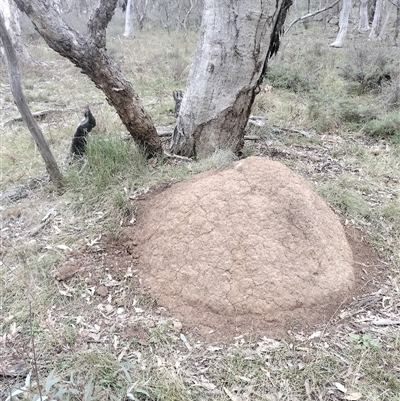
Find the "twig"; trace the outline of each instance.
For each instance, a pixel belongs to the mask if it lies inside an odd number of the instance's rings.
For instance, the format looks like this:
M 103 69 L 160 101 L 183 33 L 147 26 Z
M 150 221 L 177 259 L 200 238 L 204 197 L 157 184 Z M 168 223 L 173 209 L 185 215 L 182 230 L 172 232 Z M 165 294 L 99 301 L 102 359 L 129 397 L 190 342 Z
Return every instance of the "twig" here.
M 32 305 L 30 297 L 29 297 L 28 301 L 29 307 L 29 316 L 30 332 L 32 347 L 33 360 L 34 370 L 37 382 L 39 395 L 39 400 L 41 401 L 43 400 L 41 391 L 40 380 L 38 369 L 37 358 L 35 344 L 33 331 L 32 312 Z
M 337 4 L 338 4 L 340 0 L 336 0 L 335 2 L 322 9 L 316 11 L 305 15 L 298 18 L 291 22 L 288 27 L 285 31 L 284 34 L 285 34 L 290 30 L 293 25 L 300 21 L 310 18 L 323 12 L 333 7 Z
M 246 140 L 259 140 L 260 138 L 259 136 L 253 135 L 245 135 L 244 138 Z
M 389 2 L 390 3 L 396 7 L 398 10 L 400 8 L 400 4 L 394 4 L 396 3 L 391 0 L 388 0 Z
M 186 161 L 194 161 L 191 158 L 187 157 L 174 154 L 166 153 L 168 152 L 164 151 L 164 155 L 169 158 L 181 160 Z

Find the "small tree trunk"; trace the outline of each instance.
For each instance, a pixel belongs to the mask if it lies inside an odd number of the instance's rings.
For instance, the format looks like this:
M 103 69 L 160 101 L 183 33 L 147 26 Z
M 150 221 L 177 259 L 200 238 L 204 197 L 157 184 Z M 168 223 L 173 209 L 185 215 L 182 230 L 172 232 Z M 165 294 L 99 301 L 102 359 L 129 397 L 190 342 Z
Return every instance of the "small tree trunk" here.
M 182 102 L 174 133 L 171 140 L 171 148 L 173 152 L 188 156 L 206 157 L 221 148 L 226 148 L 240 154 L 244 143 L 244 132 L 253 102 L 266 69 L 268 59 L 279 49 L 279 37 L 291 0 L 285 0 L 256 2 L 251 0 L 219 1 L 205 0 L 202 24 L 200 35 L 189 75 L 187 88 Z
M 395 25 L 395 29 L 394 40 L 396 47 L 398 44 L 398 40 L 400 28 L 400 0 L 398 0 L 397 3 L 397 11 Z
M 374 14 L 374 18 L 372 24 L 371 31 L 368 39 L 375 40 L 378 38 L 381 13 L 383 2 L 383 0 L 377 0 L 376 2 Z
M 343 0 L 342 11 L 341 9 L 339 20 L 339 31 L 335 41 L 329 45 L 333 47 L 339 48 L 343 47 L 344 40 L 346 36 L 348 27 L 348 22 L 352 6 L 352 0 Z
M 359 32 L 364 32 L 369 30 L 370 29 L 369 25 L 368 16 L 368 0 L 360 0 L 359 26 L 358 27 Z
M 55 10 L 41 0 L 14 0 L 17 5 L 31 20 L 38 31 L 50 47 L 61 55 L 67 58 L 85 73 L 105 95 L 107 100 L 116 110 L 122 121 L 137 144 L 143 148 L 150 156 L 162 153 L 162 146 L 155 127 L 150 117 L 145 111 L 138 95 L 134 90 L 130 82 L 125 79 L 119 67 L 108 55 L 106 49 L 106 28 L 112 17 L 118 0 L 101 0 L 88 21 L 88 37 L 83 37 L 68 25 Z
M 125 30 L 123 35 L 126 37 L 131 37 L 132 35 L 133 30 L 132 17 L 132 0 L 127 0 L 126 8 L 125 23 Z
M 11 89 L 15 102 L 21 115 L 33 137 L 40 153 L 45 163 L 47 170 L 54 185 L 59 188 L 62 186 L 62 177 L 55 160 L 41 131 L 30 111 L 24 96 L 20 80 L 20 74 L 18 65 L 16 52 L 6 29 L 4 21 L 0 13 L 0 36 L 4 47 L 8 68 L 9 77 Z M 16 147 L 16 153 L 18 150 Z

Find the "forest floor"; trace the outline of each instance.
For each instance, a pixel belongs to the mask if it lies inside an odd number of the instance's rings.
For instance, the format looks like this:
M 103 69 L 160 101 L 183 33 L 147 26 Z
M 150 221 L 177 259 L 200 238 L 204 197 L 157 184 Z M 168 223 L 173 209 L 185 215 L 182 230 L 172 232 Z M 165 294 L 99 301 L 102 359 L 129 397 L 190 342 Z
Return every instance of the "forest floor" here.
M 44 176 L 40 157 L 23 123 L 9 120 L 18 114 L 12 100 L 3 65 L 0 84 L 2 117 L 1 136 L 1 191 L 35 180 L 22 199 L 11 201 L 4 198 L 1 205 L 1 286 L 0 399 L 6 399 L 13 387 L 26 387 L 19 399 L 31 399 L 38 393 L 37 374 L 44 393 L 65 392 L 59 399 L 218 400 L 400 400 L 400 319 L 399 315 L 400 245 L 400 131 L 366 134 L 373 121 L 382 121 L 393 112 L 384 106 L 395 90 L 390 86 L 357 94 L 339 72 L 358 64 L 353 52 L 362 48 L 364 60 L 369 60 L 372 45 L 356 35 L 350 35 L 348 49 L 329 49 L 334 32 L 300 26 L 289 33 L 277 59 L 271 62 L 271 74 L 254 105 L 253 114 L 267 118 L 262 126 L 249 126 L 244 156 L 256 155 L 279 161 L 308 180 L 340 217 L 355 255 L 359 285 L 346 301 L 336 306 L 319 324 L 307 325 L 297 319 L 287 320 L 280 335 L 248 331 L 226 341 L 206 340 L 195 329 L 176 317 L 145 289 L 135 261 L 137 254 L 126 246 L 126 230 L 134 230 L 139 206 L 155 191 L 203 171 L 217 169 L 231 164 L 233 157 L 223 152 L 205 161 L 145 160 L 127 139 L 124 128 L 99 91 L 67 61 L 54 54 L 37 38 L 27 48 L 42 63 L 22 70 L 23 87 L 33 111 L 48 110 L 39 123 L 65 176 L 65 191 L 58 194 Z M 136 89 L 157 126 L 170 126 L 174 124 L 172 90 L 184 88 L 196 35 L 192 34 L 184 43 L 179 33 L 139 32 L 135 39 L 122 39 L 117 26 L 111 26 L 108 47 Z M 87 102 L 98 122 L 90 137 L 86 166 L 65 163 L 73 131 Z M 380 42 L 380 54 L 392 61 L 392 46 Z M 392 68 L 393 83 L 400 73 L 398 61 Z

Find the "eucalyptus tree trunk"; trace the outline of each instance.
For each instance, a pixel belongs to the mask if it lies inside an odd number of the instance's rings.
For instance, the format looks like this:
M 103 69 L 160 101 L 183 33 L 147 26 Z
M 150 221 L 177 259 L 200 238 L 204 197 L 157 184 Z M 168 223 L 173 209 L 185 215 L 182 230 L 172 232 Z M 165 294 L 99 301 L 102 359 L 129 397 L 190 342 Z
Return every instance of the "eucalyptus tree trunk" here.
M 30 64 L 32 61 L 32 59 L 25 47 L 22 41 L 21 36 L 21 30 L 18 10 L 13 0 L 0 0 L 0 14 L 2 15 L 6 29 L 13 45 L 15 51 L 20 61 L 25 64 Z
M 125 30 L 123 35 L 126 37 L 131 37 L 133 32 L 132 10 L 132 0 L 127 0 L 125 13 Z
M 397 0 L 397 7 L 396 5 L 397 11 L 395 23 L 395 27 L 394 40 L 395 45 L 398 46 L 398 40 L 400 28 L 400 0 Z M 400 83 L 400 80 L 399 81 Z
M 67 58 L 85 73 L 105 95 L 107 100 L 116 110 L 118 114 L 137 144 L 145 149 L 149 155 L 156 155 L 162 153 L 162 146 L 151 118 L 145 111 L 138 95 L 133 88 L 130 82 L 125 79 L 119 67 L 107 53 L 106 48 L 106 28 L 111 19 L 118 0 L 101 0 L 88 21 L 88 35 L 85 37 L 69 26 L 54 8 L 49 6 L 46 0 L 14 0 L 21 11 L 25 12 L 48 45 L 61 55 Z
M 226 148 L 240 154 L 244 143 L 244 132 L 254 99 L 259 90 L 267 65 L 267 59 L 277 52 L 279 45 L 279 37 L 292 0 L 268 0 L 264 1 L 246 0 L 205 0 L 201 30 L 189 75 L 186 91 L 180 109 L 171 143 L 172 152 L 187 156 L 204 157 L 214 153 L 217 149 Z
M 352 6 L 352 0 L 343 0 L 343 3 L 339 18 L 339 31 L 337 36 L 334 42 L 329 45 L 333 47 L 339 48 L 343 47 L 344 41 L 347 34 L 348 24 L 348 22 Z
M 392 2 L 388 2 L 387 4 L 386 2 L 386 15 L 381 26 L 381 28 L 377 39 L 380 40 L 382 40 L 384 36 L 389 20 L 391 16 L 394 5 Z
M 369 37 L 369 39 L 374 40 L 378 39 L 381 14 L 382 7 L 383 3 L 383 0 L 377 0 L 376 2 L 373 20 L 371 30 Z
M 364 32 L 369 30 L 370 29 L 369 25 L 368 10 L 368 0 L 360 0 L 359 19 L 359 23 L 358 28 L 359 32 Z

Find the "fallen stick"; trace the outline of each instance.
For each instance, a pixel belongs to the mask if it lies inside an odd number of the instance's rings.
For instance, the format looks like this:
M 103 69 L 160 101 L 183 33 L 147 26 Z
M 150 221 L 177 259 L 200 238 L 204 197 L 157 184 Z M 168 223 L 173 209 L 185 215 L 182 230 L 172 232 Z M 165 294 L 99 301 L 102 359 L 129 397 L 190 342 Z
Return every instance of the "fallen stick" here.
M 74 111 L 74 109 L 68 108 L 66 109 L 49 109 L 36 112 L 32 113 L 33 117 L 37 118 L 40 117 L 46 116 L 47 114 L 59 112 L 70 111 Z M 23 121 L 22 116 L 18 115 L 20 116 L 16 116 L 12 117 L 4 122 L 3 125 L 5 125 L 9 124 L 13 122 Z
M 383 319 L 380 319 L 372 321 L 372 324 L 378 326 L 383 326 L 396 325 L 400 325 L 400 320 Z
M 187 157 L 174 154 L 171 154 L 164 151 L 164 155 L 169 158 L 181 160 L 186 161 L 194 161 L 191 158 Z
M 288 132 L 295 133 L 297 133 L 304 136 L 308 138 L 312 137 L 312 134 L 306 131 L 293 129 L 280 127 L 273 125 L 272 128 L 276 130 Z

